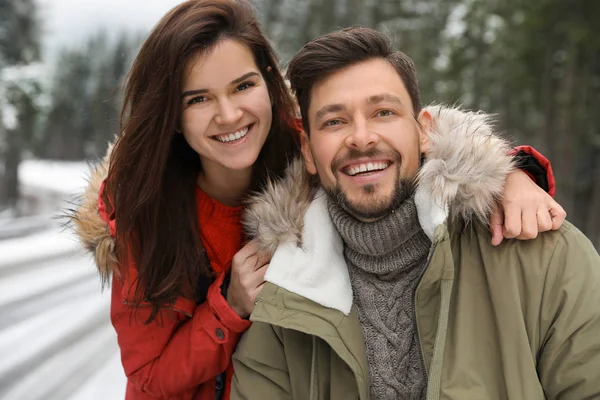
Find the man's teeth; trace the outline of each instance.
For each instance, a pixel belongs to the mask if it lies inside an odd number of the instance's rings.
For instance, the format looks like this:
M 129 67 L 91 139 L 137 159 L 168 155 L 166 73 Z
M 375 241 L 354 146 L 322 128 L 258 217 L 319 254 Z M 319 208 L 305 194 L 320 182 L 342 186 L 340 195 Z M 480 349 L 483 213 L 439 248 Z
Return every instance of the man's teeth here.
M 387 162 L 371 162 L 362 164 L 354 165 L 348 168 L 347 171 L 348 175 L 353 176 L 359 173 L 375 171 L 382 170 L 386 169 L 390 164 Z
M 215 136 L 216 139 L 224 143 L 225 143 L 240 139 L 244 137 L 245 137 L 249 130 L 249 126 L 230 134 L 227 134 Z

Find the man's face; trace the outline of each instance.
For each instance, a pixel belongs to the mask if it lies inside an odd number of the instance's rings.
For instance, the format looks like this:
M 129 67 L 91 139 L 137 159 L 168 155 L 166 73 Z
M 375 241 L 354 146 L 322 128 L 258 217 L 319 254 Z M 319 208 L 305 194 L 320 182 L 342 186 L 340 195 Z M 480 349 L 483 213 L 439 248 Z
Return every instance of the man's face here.
M 427 142 L 414 116 L 411 99 L 399 75 L 390 63 L 382 59 L 373 59 L 339 70 L 313 87 L 308 115 L 310 130 L 310 139 L 303 133 L 302 149 L 309 173 L 318 173 L 323 187 L 347 211 L 359 219 L 367 221 L 381 218 L 401 203 L 410 191 L 410 186 L 419 167 L 421 151 L 426 151 Z M 424 111 L 418 118 L 429 126 L 431 117 Z

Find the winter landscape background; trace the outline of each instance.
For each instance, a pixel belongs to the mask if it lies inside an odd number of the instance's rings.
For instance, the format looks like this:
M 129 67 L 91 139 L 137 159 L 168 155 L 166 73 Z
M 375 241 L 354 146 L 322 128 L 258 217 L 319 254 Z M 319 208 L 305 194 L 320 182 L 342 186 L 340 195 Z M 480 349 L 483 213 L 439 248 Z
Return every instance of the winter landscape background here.
M 125 383 L 114 333 L 109 320 L 109 292 L 103 293 L 91 259 L 55 217 L 74 203 L 85 185 L 89 162 L 95 162 L 105 153 L 107 143 L 117 134 L 122 81 L 143 38 L 163 14 L 180 1 L 174 0 L 86 0 L 0 0 L 0 400 L 55 399 L 123 399 Z M 600 36 L 600 1 L 588 0 L 254 0 L 264 28 L 275 43 L 284 65 L 300 46 L 314 37 L 340 27 L 355 25 L 370 26 L 391 34 L 399 48 L 409 54 L 417 64 L 424 103 L 441 102 L 497 113 L 498 127 L 518 143 L 532 144 L 551 159 L 557 180 L 557 199 L 566 209 L 569 217 L 600 249 Z
M 86 162 L 61 163 L 40 161 L 25 161 L 20 165 L 19 174 L 22 193 L 38 202 L 39 215 L 0 221 L 0 399 L 46 399 L 67 400 L 124 398 L 125 378 L 121 367 L 116 337 L 109 320 L 110 292 L 101 293 L 96 271 L 89 255 L 82 252 L 74 238 L 62 228 L 54 216 L 58 209 L 65 206 L 64 200 L 72 199 L 85 183 Z

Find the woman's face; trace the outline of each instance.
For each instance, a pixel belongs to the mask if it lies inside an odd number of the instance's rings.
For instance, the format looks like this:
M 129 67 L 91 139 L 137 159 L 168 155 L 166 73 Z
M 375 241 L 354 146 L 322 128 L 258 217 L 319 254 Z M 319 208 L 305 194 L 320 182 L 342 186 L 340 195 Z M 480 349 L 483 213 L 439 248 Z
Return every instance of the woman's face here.
M 188 144 L 199 154 L 204 174 L 217 173 L 221 176 L 226 176 L 233 171 L 251 170 L 264 144 L 271 126 L 272 118 L 271 102 L 266 83 L 255 62 L 252 52 L 248 47 L 230 39 L 225 39 L 216 45 L 214 49 L 208 53 L 192 58 L 185 67 L 183 80 L 181 130 Z

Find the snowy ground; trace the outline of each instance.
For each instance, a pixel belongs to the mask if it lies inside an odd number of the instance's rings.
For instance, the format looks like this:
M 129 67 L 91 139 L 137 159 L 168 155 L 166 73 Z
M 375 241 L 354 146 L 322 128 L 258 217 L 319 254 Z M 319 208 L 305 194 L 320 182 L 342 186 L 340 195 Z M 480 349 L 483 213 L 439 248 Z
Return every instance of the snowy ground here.
M 100 283 L 90 256 L 81 251 L 73 237 L 59 228 L 46 214 L 38 218 L 47 222 L 25 236 L 0 240 L 0 400 L 99 400 L 124 399 L 125 379 L 120 362 L 116 337 L 109 320 L 109 292 L 101 293 Z M 20 180 L 28 191 L 38 192 L 43 196 L 51 194 L 49 202 L 56 202 L 56 196 L 69 198 L 84 186 L 87 168 L 84 163 L 65 164 L 28 161 L 20 171 Z M 0 230 L 22 225 L 22 221 L 0 221 Z
M 89 170 L 87 162 L 60 162 L 41 160 L 28 160 L 21 164 L 19 170 L 19 180 L 22 185 L 42 189 L 52 190 L 63 193 L 67 195 L 79 193 L 85 188 Z

